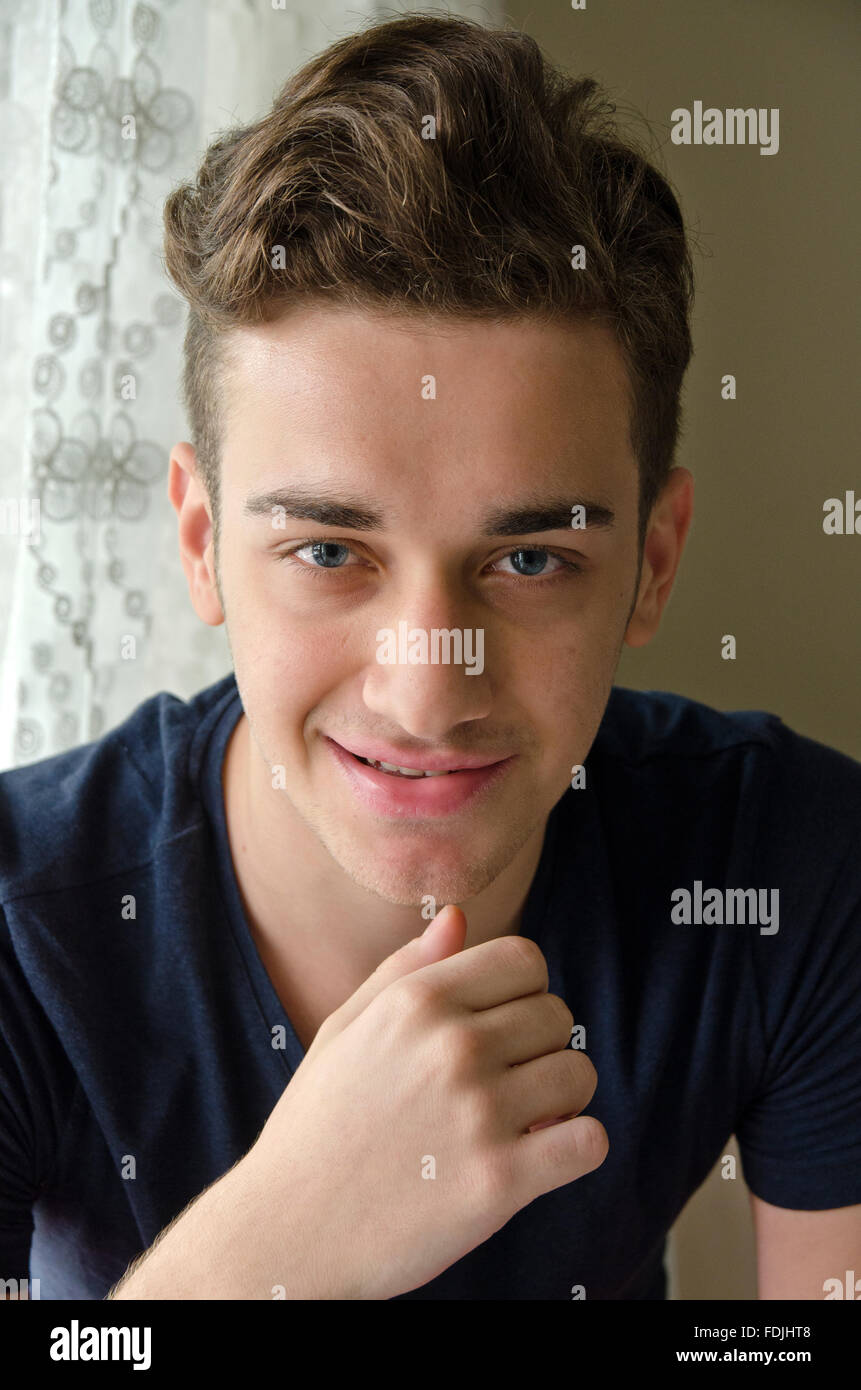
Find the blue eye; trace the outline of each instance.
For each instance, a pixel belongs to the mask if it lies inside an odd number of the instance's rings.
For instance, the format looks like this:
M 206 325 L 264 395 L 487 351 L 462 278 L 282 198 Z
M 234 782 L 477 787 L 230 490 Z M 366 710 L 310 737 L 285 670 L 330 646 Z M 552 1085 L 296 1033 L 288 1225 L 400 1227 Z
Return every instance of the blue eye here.
M 516 570 L 516 578 L 538 578 L 545 577 L 542 568 L 546 563 L 548 558 L 555 559 L 560 566 L 567 564 L 547 549 L 531 547 L 520 547 L 502 558 L 502 560 L 511 560 L 514 564 L 514 557 L 528 557 L 525 563 L 527 572 L 521 573 Z M 558 570 L 551 573 L 559 573 Z
M 537 587 L 538 582 L 582 573 L 583 567 L 547 548 L 519 546 L 494 563 L 492 569 L 504 561 L 514 561 L 514 557 L 526 557 L 525 561 L 521 558 L 518 563 L 524 565 L 527 573 L 498 571 L 507 574 L 508 578 Z M 275 558 L 280 561 L 289 560 L 308 574 L 316 576 L 348 567 L 345 557 L 356 554 L 348 544 L 331 539 L 306 538 L 287 550 L 278 553 Z M 549 557 L 557 562 L 558 568 L 547 574 L 543 572 Z M 311 561 L 298 558 L 303 550 L 310 550 L 313 557 Z M 345 555 L 343 560 L 338 559 L 338 551 Z
M 320 567 L 326 569 L 342 568 L 343 566 L 340 562 L 336 562 L 331 554 L 332 551 L 340 551 L 349 553 L 349 547 L 339 542 L 324 540 L 316 540 L 305 542 L 288 554 L 298 554 L 301 549 L 310 549 L 314 555 L 314 559 L 321 562 Z M 312 568 L 317 568 L 316 564 Z

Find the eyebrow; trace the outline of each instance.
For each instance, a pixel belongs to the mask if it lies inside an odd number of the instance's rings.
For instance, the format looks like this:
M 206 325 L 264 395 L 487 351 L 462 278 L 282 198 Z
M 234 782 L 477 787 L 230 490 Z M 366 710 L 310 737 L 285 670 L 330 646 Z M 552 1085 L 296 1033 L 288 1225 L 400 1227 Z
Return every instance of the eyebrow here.
M 280 508 L 289 517 L 352 530 L 368 531 L 385 529 L 385 515 L 367 499 L 359 497 L 336 497 L 305 489 L 293 487 L 248 495 L 242 511 L 249 516 L 269 516 L 275 508 Z M 486 515 L 481 533 L 486 536 L 507 536 L 570 529 L 573 506 L 583 506 L 588 530 L 612 529 L 616 520 L 613 510 L 600 502 L 579 496 L 565 498 L 558 496 L 547 498 L 533 497 L 515 506 L 495 508 Z

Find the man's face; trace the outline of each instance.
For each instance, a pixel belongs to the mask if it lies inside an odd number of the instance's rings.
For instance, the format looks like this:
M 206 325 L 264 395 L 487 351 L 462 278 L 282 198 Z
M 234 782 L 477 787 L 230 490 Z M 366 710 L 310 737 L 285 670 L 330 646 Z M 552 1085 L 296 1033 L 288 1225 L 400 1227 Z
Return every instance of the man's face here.
M 429 892 L 441 902 L 463 902 L 490 884 L 544 821 L 589 750 L 605 709 L 637 585 L 637 466 L 628 441 L 629 410 L 623 362 L 609 328 L 593 325 L 437 323 L 418 317 L 398 322 L 325 306 L 293 313 L 275 323 L 234 334 L 222 459 L 219 576 L 238 686 L 250 727 L 257 788 L 289 839 L 289 821 L 298 815 L 349 877 L 389 901 L 416 904 Z M 387 760 L 412 769 L 430 768 L 439 756 L 505 763 L 494 772 L 416 780 L 371 771 L 345 751 L 380 748 L 399 754 Z M 329 523 L 295 517 L 270 496 L 283 488 L 379 515 L 367 530 L 352 516 Z M 427 659 L 416 663 L 397 659 L 398 625 L 427 634 Z M 595 503 L 612 513 L 612 523 L 571 527 L 572 505 Z M 502 534 L 487 534 L 505 513 L 556 507 L 553 529 L 543 529 L 535 516 L 504 521 Z M 443 645 L 433 661 L 433 629 L 463 632 L 464 660 Z M 381 630 L 394 633 L 394 662 L 378 661 Z

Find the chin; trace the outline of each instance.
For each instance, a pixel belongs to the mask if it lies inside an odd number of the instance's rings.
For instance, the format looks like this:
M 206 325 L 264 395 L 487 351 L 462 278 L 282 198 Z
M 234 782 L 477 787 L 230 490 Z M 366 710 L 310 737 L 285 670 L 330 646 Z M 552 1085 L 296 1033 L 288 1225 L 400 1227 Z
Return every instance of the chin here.
M 347 875 L 359 885 L 387 902 L 421 909 L 429 896 L 434 898 L 438 911 L 447 903 L 464 903 L 485 890 L 510 862 L 511 855 L 507 848 L 497 845 L 495 850 L 477 857 L 461 840 L 455 849 L 441 848 L 439 855 L 429 854 L 426 845 L 411 852 L 403 846 L 387 848 L 377 857 L 366 852 L 350 852 L 343 846 L 329 846 L 329 850 Z

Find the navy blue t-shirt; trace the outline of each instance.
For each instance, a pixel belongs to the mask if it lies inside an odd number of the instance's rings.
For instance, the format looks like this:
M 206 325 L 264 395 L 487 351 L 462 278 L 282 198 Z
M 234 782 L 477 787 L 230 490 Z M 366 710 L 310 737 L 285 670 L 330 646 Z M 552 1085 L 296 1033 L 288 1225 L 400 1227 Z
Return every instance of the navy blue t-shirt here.
M 590 1112 L 607 1128 L 610 1153 L 599 1169 L 530 1203 L 491 1238 L 406 1299 L 571 1299 L 575 1287 L 591 1300 L 665 1298 L 663 1250 L 667 1230 L 736 1133 L 747 1184 L 760 1198 L 784 1208 L 825 1209 L 861 1202 L 861 763 L 791 731 L 775 716 L 760 712 L 722 713 L 674 694 L 615 688 L 586 763 L 586 786 L 567 790 L 552 811 L 520 928 L 546 955 L 550 990 L 568 1002 L 599 1077 Z M 0 1278 L 39 1278 L 41 1298 L 101 1299 L 166 1225 L 250 1148 L 304 1054 L 257 951 L 242 909 L 229 849 L 220 779 L 224 749 L 242 708 L 232 674 L 186 702 L 164 692 L 142 703 L 123 724 L 94 743 L 0 775 Z

